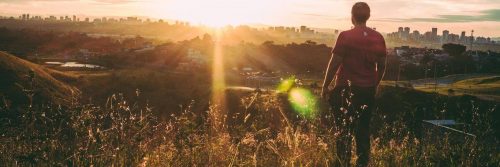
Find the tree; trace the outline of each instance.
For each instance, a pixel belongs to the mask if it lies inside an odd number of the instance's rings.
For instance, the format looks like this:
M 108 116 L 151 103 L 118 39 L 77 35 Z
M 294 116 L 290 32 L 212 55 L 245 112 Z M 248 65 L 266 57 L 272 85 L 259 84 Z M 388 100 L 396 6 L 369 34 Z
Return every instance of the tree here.
M 475 69 L 474 62 L 472 56 L 464 54 L 466 50 L 466 46 L 458 44 L 447 43 L 449 44 L 444 44 L 442 47 L 445 52 L 449 54 L 452 58 L 452 59 L 451 63 L 454 68 L 453 71 L 459 73 L 461 72 L 466 73 L 469 71 L 473 71 Z
M 442 45 L 442 49 L 451 56 L 455 57 L 459 57 L 459 56 L 463 55 L 463 54 L 466 50 L 466 46 L 458 44 L 448 43 Z
M 435 61 L 435 57 L 434 54 L 427 52 L 426 52 L 422 58 L 420 62 L 420 64 L 429 64 L 431 62 Z

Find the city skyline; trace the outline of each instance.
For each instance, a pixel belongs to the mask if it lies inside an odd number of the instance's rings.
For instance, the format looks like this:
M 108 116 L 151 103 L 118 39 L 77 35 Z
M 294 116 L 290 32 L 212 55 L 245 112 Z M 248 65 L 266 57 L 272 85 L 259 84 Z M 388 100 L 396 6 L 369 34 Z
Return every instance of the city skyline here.
M 240 0 L 232 1 L 217 0 L 205 1 L 188 0 L 184 1 L 134 0 L 85 0 L 81 1 L 69 0 L 7 0 L 0 3 L 0 7 L 3 9 L 0 15 L 9 16 L 15 16 L 25 13 L 44 16 L 57 15 L 76 15 L 80 17 L 99 17 L 103 16 L 112 17 L 140 16 L 158 19 L 181 20 L 188 21 L 195 25 L 223 26 L 229 24 L 233 25 L 246 24 L 275 26 L 279 25 L 288 26 L 295 26 L 306 25 L 310 27 L 338 29 L 344 30 L 350 28 L 350 6 L 355 2 L 346 0 L 336 1 L 320 0 L 312 2 L 301 0 L 284 1 L 280 0 L 272 1 L 244 1 Z M 383 0 L 369 2 L 372 9 L 372 17 L 367 25 L 371 27 L 375 27 L 382 32 L 389 33 L 400 27 L 410 27 L 414 30 L 426 31 L 432 27 L 442 30 L 446 29 L 453 33 L 458 34 L 464 31 L 470 32 L 473 28 L 476 36 L 500 37 L 500 2 L 491 0 L 459 0 L 408 2 L 401 0 L 391 1 Z
M 46 16 L 34 15 L 27 13 L 16 16 L 0 16 L 0 19 L 14 19 L 26 21 L 54 21 L 73 22 L 102 23 L 149 23 L 160 22 L 175 25 L 193 26 L 190 22 L 181 20 L 167 20 L 144 17 L 135 17 L 131 16 L 127 17 L 111 17 L 105 16 L 99 17 L 95 16 L 91 18 L 83 16 L 81 17 L 74 15 L 66 15 L 54 16 L 55 15 Z M 496 41 L 500 42 L 499 37 L 482 36 L 478 36 L 471 33 L 473 30 L 469 31 L 463 30 L 458 34 L 451 32 L 447 29 L 442 30 L 442 34 L 443 35 L 438 35 L 441 31 L 434 27 L 426 29 L 430 31 L 414 29 L 410 27 L 398 27 L 398 31 L 394 32 L 385 32 L 384 34 L 392 37 L 396 36 L 402 39 L 408 38 L 409 39 L 415 36 L 424 36 L 429 33 L 437 39 L 437 37 L 445 37 L 444 33 L 447 32 L 446 39 L 448 39 L 448 35 L 452 37 L 458 36 L 462 42 L 465 37 L 484 41 L 482 43 L 488 43 Z M 278 31 L 294 31 L 303 33 L 305 31 L 314 33 L 316 32 L 337 34 L 343 30 L 335 29 L 319 29 L 315 27 L 308 27 L 304 25 L 296 26 L 277 26 L 261 25 L 257 26 L 247 25 L 242 25 L 264 30 L 271 29 Z M 207 26 L 205 25 L 193 25 L 196 26 Z M 371 27 L 375 29 L 377 27 Z

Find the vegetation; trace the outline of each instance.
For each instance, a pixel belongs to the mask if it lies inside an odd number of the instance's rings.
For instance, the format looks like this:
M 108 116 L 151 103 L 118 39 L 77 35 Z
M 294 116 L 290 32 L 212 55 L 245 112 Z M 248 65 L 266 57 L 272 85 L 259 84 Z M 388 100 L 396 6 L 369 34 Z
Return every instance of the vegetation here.
M 53 76 L 57 76 L 57 78 L 69 80 L 74 79 L 72 76 L 54 70 L 48 69 L 11 55 L 4 52 L 0 52 L 0 74 L 2 79 L 0 79 L 0 96 L 2 96 L 3 100 L 14 107 L 18 105 L 29 104 L 33 101 L 38 104 L 49 103 L 53 103 L 57 105 L 67 105 L 71 103 L 73 96 L 76 96 L 81 92 L 73 86 L 68 85 L 53 77 Z
M 452 96 L 468 94 L 469 95 L 473 95 L 483 99 L 491 100 L 496 101 L 500 101 L 500 93 L 498 89 L 500 86 L 500 77 L 496 75 L 491 75 L 479 76 L 468 79 L 467 78 L 463 79 L 460 78 L 460 74 L 454 77 L 452 76 L 444 77 L 449 80 L 454 80 L 449 83 L 443 85 L 439 85 L 435 86 L 434 80 L 427 80 L 431 83 L 415 86 L 416 89 L 427 92 L 436 92 L 443 95 L 447 95 Z
M 61 54 L 76 52 L 75 44 L 99 50 L 101 46 L 112 47 L 103 55 L 97 57 L 95 61 L 104 64 L 109 70 L 97 72 L 63 72 L 45 68 L 2 52 L 0 58 L 0 161 L 7 166 L 253 166 L 329 166 L 336 160 L 335 141 L 339 136 L 331 130 L 327 104 L 318 103 L 319 109 L 305 117 L 295 110 L 286 91 L 277 92 L 258 89 L 254 91 L 242 90 L 225 90 L 225 105 L 218 105 L 211 102 L 211 60 L 214 43 L 210 35 L 173 43 L 162 43 L 153 50 L 135 52 L 133 43 L 151 42 L 146 39 L 139 37 L 119 42 L 107 37 L 97 38 L 78 33 L 65 33 L 59 36 L 52 32 L 0 29 L 0 39 L 9 39 L 0 48 L 29 55 L 36 53 L 30 47 L 43 51 L 54 51 Z M 453 88 L 437 91 L 443 94 L 421 92 L 413 89 L 392 87 L 386 82 L 379 93 L 377 110 L 373 114 L 371 126 L 372 138 L 371 148 L 372 156 L 370 163 L 374 166 L 500 166 L 500 119 L 500 110 L 498 102 L 475 98 L 463 92 L 473 84 L 473 91 L 493 95 L 498 91 L 498 76 L 465 80 L 453 83 Z M 304 43 L 277 44 L 270 42 L 255 44 L 243 42 L 222 47 L 228 80 L 235 79 L 235 68 L 251 67 L 265 73 L 280 72 L 283 76 L 290 73 L 312 77 L 298 86 L 304 91 L 319 92 L 314 78 L 322 75 L 323 68 L 328 61 L 330 48 L 326 45 L 308 41 Z M 175 69 L 184 58 L 189 48 L 199 50 L 208 62 L 196 71 L 180 72 Z M 464 124 L 459 129 L 471 135 L 447 131 L 431 126 L 425 126 L 422 120 L 451 119 Z M 420 78 L 435 60 L 428 56 L 422 65 L 406 66 L 402 73 L 407 78 Z M 394 79 L 397 75 L 397 59 L 391 55 L 388 78 Z M 20 47 L 24 41 L 35 41 L 24 47 Z M 31 36 L 48 38 L 26 39 Z M 455 56 L 464 56 L 462 51 Z M 67 41 L 75 45 L 64 45 Z
M 251 165 L 264 166 L 327 166 L 335 160 L 334 146 L 335 132 L 329 131 L 323 116 L 312 119 L 303 119 L 291 109 L 283 95 L 272 93 L 229 91 L 227 95 L 228 107 L 226 121 L 218 122 L 219 107 L 213 105 L 206 112 L 198 113 L 192 111 L 192 104 L 184 107 L 168 121 L 161 121 L 153 113 L 149 104 L 126 100 L 121 93 L 111 96 L 104 105 L 84 104 L 76 104 L 66 108 L 43 105 L 31 107 L 11 108 L 4 106 L 0 107 L 1 121 L 0 160 L 8 166 L 19 165 L 30 165 L 107 166 L 111 165 L 124 166 L 144 165 L 149 166 L 196 166 L 200 165 L 223 166 L 247 166 Z M 470 97 L 450 97 L 421 93 L 410 90 L 385 87 L 380 96 L 378 110 L 373 114 L 372 131 L 372 152 L 371 165 L 380 166 L 498 166 L 500 162 L 500 153 L 498 147 L 499 121 L 494 119 L 499 117 L 499 109 L 495 103 L 480 100 Z M 456 119 L 468 124 L 477 137 L 471 139 L 460 136 L 451 137 L 451 134 L 436 134 L 421 126 L 421 119 Z M 135 96 L 139 99 L 144 98 L 138 92 Z M 221 122 L 224 126 L 216 128 Z

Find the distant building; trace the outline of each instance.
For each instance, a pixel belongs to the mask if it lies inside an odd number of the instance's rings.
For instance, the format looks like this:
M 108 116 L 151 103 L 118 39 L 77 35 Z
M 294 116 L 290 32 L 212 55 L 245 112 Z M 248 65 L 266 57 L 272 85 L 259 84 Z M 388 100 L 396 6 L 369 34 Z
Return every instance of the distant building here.
M 404 30 L 403 34 L 403 38 L 404 40 L 408 40 L 409 38 L 410 32 L 410 28 L 409 27 L 405 27 Z
M 448 30 L 444 30 L 442 36 L 442 41 L 440 42 L 445 43 L 449 41 L 449 31 Z
M 419 40 L 420 38 L 420 32 L 418 30 L 414 30 L 412 34 L 412 39 L 415 40 Z
M 49 19 L 51 21 L 57 21 L 57 17 L 54 16 L 50 16 Z
M 315 31 L 305 26 L 301 26 L 300 29 L 300 37 L 303 38 L 314 38 Z
M 466 43 L 466 32 L 464 31 L 461 32 L 460 40 L 462 43 Z
M 432 36 L 431 37 L 434 42 L 436 39 L 438 39 L 437 36 L 438 38 L 437 33 L 438 29 L 436 28 L 432 28 L 432 35 L 431 33 Z
M 189 48 L 186 57 L 182 60 L 179 63 L 176 70 L 182 72 L 189 72 L 201 68 L 207 63 L 206 56 L 202 54 L 199 50 Z

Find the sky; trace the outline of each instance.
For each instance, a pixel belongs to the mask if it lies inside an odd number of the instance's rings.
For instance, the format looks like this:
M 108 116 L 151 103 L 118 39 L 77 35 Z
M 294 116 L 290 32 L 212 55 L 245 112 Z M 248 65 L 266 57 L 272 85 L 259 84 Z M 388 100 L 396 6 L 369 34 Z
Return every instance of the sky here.
M 348 29 L 352 26 L 350 20 L 350 7 L 357 1 L 349 0 L 0 0 L 0 15 L 18 15 L 24 13 L 46 16 L 51 15 L 75 15 L 83 17 L 112 16 L 118 17 L 129 16 L 142 16 L 160 19 L 189 21 L 194 25 L 202 24 L 212 26 L 217 26 L 245 24 L 258 24 L 274 26 L 280 25 L 297 27 L 303 25 L 319 28 L 330 28 L 344 30 Z M 366 1 L 370 6 L 372 11 L 368 26 L 373 27 L 382 32 L 396 32 L 398 27 L 410 27 L 411 31 L 418 30 L 422 33 L 426 31 L 430 31 L 432 27 L 436 27 L 440 33 L 445 29 L 458 35 L 461 31 L 466 31 L 469 36 L 471 29 L 476 36 L 500 37 L 500 0 L 372 0 Z

